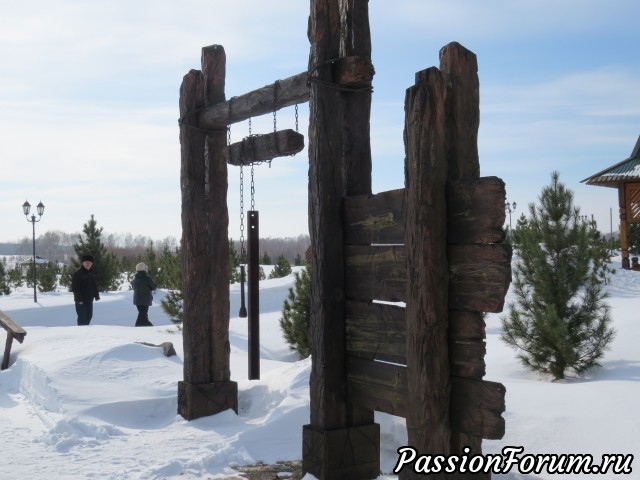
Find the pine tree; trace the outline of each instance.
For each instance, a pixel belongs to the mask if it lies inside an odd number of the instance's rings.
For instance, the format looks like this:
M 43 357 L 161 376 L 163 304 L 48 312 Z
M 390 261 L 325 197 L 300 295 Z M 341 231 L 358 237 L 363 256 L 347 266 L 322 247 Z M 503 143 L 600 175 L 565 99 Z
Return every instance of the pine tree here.
M 598 265 L 587 224 L 579 218 L 579 209 L 573 206 L 573 193 L 559 182 L 559 174 L 553 171 L 551 185 L 544 188 L 539 198 L 539 205 L 529 204 L 530 217 L 519 225 L 517 233 L 513 237 L 515 249 L 520 258 L 514 269 L 514 292 L 517 300 L 509 305 L 509 316 L 502 318 L 503 329 L 502 340 L 519 352 L 518 357 L 523 364 L 532 370 L 550 374 L 556 379 L 563 379 L 568 371 L 572 371 L 579 375 L 596 366 L 613 338 L 615 332 L 610 326 L 609 308 L 605 301 L 606 295 L 597 274 Z
M 38 290 L 41 292 L 50 292 L 55 291 L 58 282 L 58 278 L 59 268 L 56 262 L 47 262 L 38 266 L 37 270 L 38 282 Z
M 159 274 L 160 282 L 158 285 L 169 290 L 166 296 L 162 299 L 160 303 L 163 310 L 171 319 L 176 324 L 182 323 L 183 319 L 182 253 L 181 247 L 176 248 L 173 253 L 166 245 L 159 260 L 160 268 Z
M 0 295 L 9 295 L 11 292 L 11 284 L 9 276 L 9 272 L 7 270 L 7 265 L 6 258 L 4 257 L 0 263 Z
M 291 274 L 292 270 L 291 266 L 288 260 L 282 255 L 280 255 L 277 260 L 274 268 L 271 272 L 269 276 L 270 279 L 286 277 L 287 275 Z
M 272 259 L 269 254 L 265 251 L 261 257 L 259 259 L 259 263 L 262 265 L 271 265 L 272 263 Z
M 302 358 L 306 358 L 311 354 L 312 344 L 310 336 L 310 295 L 311 277 L 310 266 L 295 274 L 294 288 L 289 288 L 288 298 L 284 301 L 280 325 L 283 331 L 284 338 L 289 345 L 291 350 L 296 351 Z
M 84 236 L 79 236 L 78 242 L 73 246 L 78 258 L 71 261 L 74 269 L 79 268 L 80 264 L 79 258 L 83 255 L 89 254 L 94 257 L 94 261 L 92 269 L 95 275 L 98 288 L 100 292 L 117 290 L 121 283 L 117 258 L 113 253 L 107 252 L 106 246 L 102 243 L 101 238 L 103 228 L 97 228 L 97 223 L 92 213 L 90 220 L 83 225 L 83 232 Z

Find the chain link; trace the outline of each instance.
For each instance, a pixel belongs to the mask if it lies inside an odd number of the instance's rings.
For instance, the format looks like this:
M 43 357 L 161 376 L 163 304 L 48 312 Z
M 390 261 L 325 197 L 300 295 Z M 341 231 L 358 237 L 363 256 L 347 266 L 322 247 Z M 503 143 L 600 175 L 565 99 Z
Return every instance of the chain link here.
M 254 173 L 254 167 L 252 163 L 251 168 L 251 211 L 255 211 L 255 192 Z
M 278 94 L 279 84 L 279 80 L 277 80 L 274 84 L 273 108 L 273 118 L 274 134 L 277 130 L 277 113 L 276 115 L 277 107 Z
M 299 121 L 298 108 L 298 104 L 295 104 L 295 131 L 298 132 Z

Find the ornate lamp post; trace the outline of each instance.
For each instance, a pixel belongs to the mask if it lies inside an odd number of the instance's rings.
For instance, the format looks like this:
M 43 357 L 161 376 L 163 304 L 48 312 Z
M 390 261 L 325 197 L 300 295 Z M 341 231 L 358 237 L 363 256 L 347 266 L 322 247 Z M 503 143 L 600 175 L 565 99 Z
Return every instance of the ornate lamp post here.
M 27 220 L 32 223 L 33 231 L 33 278 L 34 298 L 34 302 L 37 302 L 37 288 L 36 265 L 35 240 L 35 223 L 39 222 L 44 212 L 45 207 L 41 201 L 36 207 L 38 215 L 39 216 L 37 220 L 35 214 L 32 214 L 29 220 L 29 215 L 31 206 L 27 200 L 23 205 L 23 212 Z
M 515 211 L 517 206 L 516 201 L 511 204 L 507 201 L 505 203 L 505 208 L 507 211 L 509 215 L 509 237 L 511 240 L 512 234 L 512 230 L 511 213 Z

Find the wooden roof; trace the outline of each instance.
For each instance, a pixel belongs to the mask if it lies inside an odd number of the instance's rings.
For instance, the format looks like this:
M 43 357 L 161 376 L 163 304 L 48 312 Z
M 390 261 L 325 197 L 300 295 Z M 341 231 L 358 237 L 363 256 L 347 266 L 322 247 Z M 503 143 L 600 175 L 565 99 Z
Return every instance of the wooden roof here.
M 585 183 L 589 185 L 593 185 L 618 188 L 621 183 L 640 182 L 640 137 L 639 137 L 633 150 L 630 157 L 581 181 L 581 183 Z

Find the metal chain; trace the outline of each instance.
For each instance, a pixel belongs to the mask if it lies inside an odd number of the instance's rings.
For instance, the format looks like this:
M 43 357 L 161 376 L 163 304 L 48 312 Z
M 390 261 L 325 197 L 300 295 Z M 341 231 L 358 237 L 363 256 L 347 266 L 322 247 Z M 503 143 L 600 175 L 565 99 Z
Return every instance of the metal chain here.
M 279 84 L 279 80 L 277 80 L 274 84 L 273 108 L 273 116 L 274 134 L 277 130 L 277 117 L 276 113 L 278 94 Z
M 255 193 L 254 172 L 254 166 L 252 163 L 251 168 L 251 211 L 255 211 Z
M 295 104 L 295 131 L 298 132 L 299 121 L 298 108 L 298 104 Z

